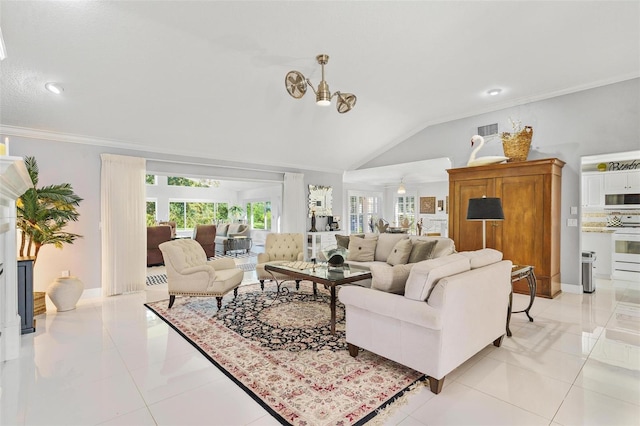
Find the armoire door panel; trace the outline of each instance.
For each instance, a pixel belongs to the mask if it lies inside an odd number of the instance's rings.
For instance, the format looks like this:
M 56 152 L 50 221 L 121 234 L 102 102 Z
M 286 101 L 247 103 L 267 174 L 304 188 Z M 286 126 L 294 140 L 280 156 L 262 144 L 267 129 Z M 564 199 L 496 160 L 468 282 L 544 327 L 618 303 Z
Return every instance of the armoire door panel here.
M 472 180 L 455 183 L 458 185 L 455 191 L 456 196 L 454 201 L 455 205 L 455 214 L 461 219 L 455 222 L 455 226 L 453 232 L 457 251 L 468 251 L 477 250 L 482 248 L 482 222 L 466 220 L 466 215 L 470 198 L 480 198 L 485 195 L 490 196 L 493 192 L 493 180 L 481 179 L 479 180 Z M 493 242 L 493 238 L 487 235 L 487 247 L 492 246 Z
M 500 178 L 496 179 L 496 197 L 501 198 L 505 219 L 501 222 L 495 222 L 495 229 L 496 249 L 502 251 L 506 258 L 517 264 L 531 265 L 537 268 L 541 267 L 540 257 L 542 253 L 544 235 L 540 228 L 544 225 L 544 217 L 542 209 L 543 203 L 543 190 L 544 178 L 538 174 L 530 176 L 519 176 Z M 524 235 L 527 238 L 519 238 Z

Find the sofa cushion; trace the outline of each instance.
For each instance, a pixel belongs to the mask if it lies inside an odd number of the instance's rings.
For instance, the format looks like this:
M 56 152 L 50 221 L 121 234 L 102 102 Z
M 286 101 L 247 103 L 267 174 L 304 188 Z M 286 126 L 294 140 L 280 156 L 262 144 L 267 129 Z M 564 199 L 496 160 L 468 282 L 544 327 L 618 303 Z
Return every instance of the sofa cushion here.
M 479 250 L 462 252 L 458 253 L 470 259 L 470 265 L 471 269 L 474 269 L 486 266 L 501 261 L 503 257 L 503 253 L 497 250 L 489 248 L 481 249 Z
M 408 239 L 408 234 L 403 234 L 383 233 L 378 235 L 378 241 L 377 245 L 375 249 L 375 255 L 374 260 L 379 261 L 386 262 L 389 255 L 397 242 L 404 239 Z
M 227 235 L 235 234 L 240 233 L 245 230 L 246 226 L 245 224 L 229 224 Z
M 363 238 L 364 238 L 364 234 L 352 234 L 349 236 L 347 235 L 343 235 L 337 234 L 335 235 L 336 241 L 336 243 L 338 247 L 342 247 L 346 249 L 348 249 L 350 236 L 358 237 Z
M 392 266 L 379 262 L 375 262 L 368 265 L 370 270 L 371 270 L 372 278 L 371 288 L 390 293 L 403 294 L 405 290 L 405 285 L 411 270 L 412 265 L 402 264 Z
M 387 258 L 387 264 L 392 265 L 406 264 L 409 258 L 412 249 L 412 245 L 411 240 L 407 238 L 399 241 L 396 243 L 391 252 Z
M 422 261 L 427 260 L 433 257 L 433 254 L 437 241 L 425 241 L 417 240 L 412 242 L 412 247 L 411 252 L 407 263 L 416 263 Z
M 354 236 L 350 236 L 349 246 L 348 249 L 347 260 L 356 261 L 360 261 L 364 262 L 373 261 L 376 248 L 377 239 L 365 239 Z
M 431 293 L 433 288 L 441 278 L 470 270 L 470 262 L 467 257 L 459 254 L 453 254 L 448 256 L 432 259 L 417 263 L 412 268 L 406 283 L 405 290 L 405 297 L 415 300 L 426 301 Z
M 217 226 L 217 236 L 221 237 L 225 237 L 227 234 L 229 225 L 228 223 L 224 223 Z

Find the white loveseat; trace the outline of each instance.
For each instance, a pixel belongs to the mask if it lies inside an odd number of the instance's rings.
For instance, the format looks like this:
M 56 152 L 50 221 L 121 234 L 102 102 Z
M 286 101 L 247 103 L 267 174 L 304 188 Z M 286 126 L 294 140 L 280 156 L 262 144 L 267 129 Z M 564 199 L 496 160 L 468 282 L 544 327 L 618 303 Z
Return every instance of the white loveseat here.
M 455 252 L 455 246 L 453 240 L 443 237 L 410 236 L 406 234 L 383 233 L 379 234 L 367 234 L 362 238 L 352 235 L 349 240 L 347 263 L 368 267 L 372 274 L 372 279 L 360 282 L 359 285 L 393 293 L 402 293 L 412 268 L 417 262 L 449 255 Z M 408 252 L 400 253 L 401 250 L 408 250 Z M 369 260 L 352 260 L 354 259 L 371 259 Z
M 490 343 L 499 346 L 505 333 L 511 283 L 511 261 L 502 261 L 502 253 L 491 249 L 454 254 L 418 263 L 412 268 L 403 294 L 396 294 L 355 286 L 343 286 L 339 292 L 339 299 L 346 307 L 346 338 L 351 356 L 357 356 L 360 347 L 421 372 L 428 376 L 432 393 L 441 392 L 445 376 Z
M 215 245 L 217 250 L 222 251 L 224 255 L 228 250 L 228 242 L 229 238 L 240 237 L 250 237 L 250 230 L 249 226 L 245 224 L 231 223 L 224 223 L 217 226 L 215 241 Z

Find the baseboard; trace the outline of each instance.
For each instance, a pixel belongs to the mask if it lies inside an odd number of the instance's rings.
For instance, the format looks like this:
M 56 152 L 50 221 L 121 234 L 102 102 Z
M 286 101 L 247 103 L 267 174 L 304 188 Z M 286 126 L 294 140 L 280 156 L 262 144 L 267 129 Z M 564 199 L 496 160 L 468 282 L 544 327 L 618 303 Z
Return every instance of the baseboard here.
M 93 289 L 88 289 L 84 290 L 81 296 L 81 299 L 91 299 L 98 298 L 102 297 L 102 289 L 100 288 L 91 288 Z
M 583 293 L 583 289 L 581 285 L 567 284 L 561 284 L 561 291 L 564 292 L 568 293 L 581 294 Z

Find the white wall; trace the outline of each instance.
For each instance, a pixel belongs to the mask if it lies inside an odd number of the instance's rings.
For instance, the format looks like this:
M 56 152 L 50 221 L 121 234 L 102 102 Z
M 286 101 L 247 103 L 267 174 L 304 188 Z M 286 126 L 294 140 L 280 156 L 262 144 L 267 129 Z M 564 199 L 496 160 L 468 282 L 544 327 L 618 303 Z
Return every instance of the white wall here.
M 367 168 L 427 159 L 450 157 L 454 168 L 465 166 L 471 152 L 470 139 L 477 131 L 477 127 L 497 122 L 501 132 L 510 130 L 509 118 L 520 119 L 524 125 L 530 125 L 534 127 L 533 146 L 528 159 L 536 159 L 556 157 L 566 162 L 562 179 L 561 240 L 561 283 L 579 285 L 580 264 L 579 227 L 567 227 L 567 219 L 580 217 L 570 214 L 570 206 L 580 206 L 580 178 L 581 156 L 636 150 L 640 142 L 640 78 L 623 82 L 488 113 L 427 127 L 361 167 Z M 502 155 L 501 141 L 495 140 L 486 144 L 479 155 Z
M 80 217 L 78 222 L 70 224 L 68 230 L 84 236 L 71 245 L 65 245 L 63 249 L 57 249 L 50 245 L 42 247 L 34 273 L 34 291 L 45 291 L 49 283 L 59 276 L 62 270 L 69 270 L 84 282 L 85 290 L 98 289 L 101 285 L 100 187 L 101 153 L 109 153 L 147 158 L 147 169 L 151 173 L 160 173 L 168 175 L 229 179 L 281 182 L 285 171 L 304 173 L 306 171 L 266 167 L 259 170 L 253 165 L 175 156 L 93 145 L 71 143 L 24 137 L 11 137 L 11 156 L 35 156 L 40 170 L 40 179 L 39 186 L 69 182 L 77 194 L 83 198 L 79 208 Z M 341 174 L 309 173 L 310 184 L 331 185 L 337 188 L 338 193 L 342 193 Z M 334 206 L 342 208 L 342 200 L 334 200 Z M 153 194 L 151 188 L 149 194 Z

